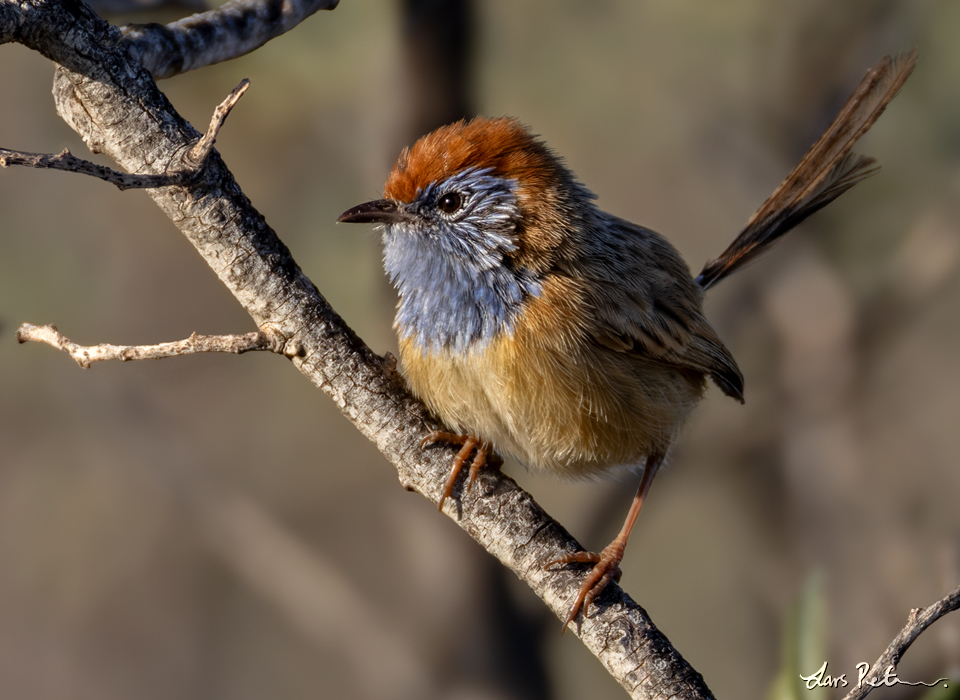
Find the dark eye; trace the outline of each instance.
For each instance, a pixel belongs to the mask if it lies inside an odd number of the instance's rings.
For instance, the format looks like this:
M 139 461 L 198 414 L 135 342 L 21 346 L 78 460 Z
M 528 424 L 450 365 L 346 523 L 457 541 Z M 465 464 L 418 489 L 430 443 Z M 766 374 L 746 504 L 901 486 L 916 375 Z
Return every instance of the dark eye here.
M 449 215 L 455 213 L 461 209 L 463 205 L 463 196 L 458 192 L 449 192 L 440 196 L 436 205 L 439 210 L 444 213 Z

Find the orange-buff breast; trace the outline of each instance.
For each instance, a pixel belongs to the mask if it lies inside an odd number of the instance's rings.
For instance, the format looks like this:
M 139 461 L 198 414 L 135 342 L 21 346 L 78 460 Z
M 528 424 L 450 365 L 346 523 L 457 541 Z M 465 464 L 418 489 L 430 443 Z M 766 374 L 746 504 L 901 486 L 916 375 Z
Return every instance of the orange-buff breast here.
M 499 453 L 512 455 L 530 469 L 573 478 L 586 478 L 641 466 L 650 453 L 665 453 L 681 423 L 703 394 L 704 377 L 609 349 L 587 338 L 575 320 L 584 316 L 583 302 L 575 281 L 557 276 L 548 276 L 539 297 L 531 297 L 517 318 L 512 334 L 502 334 L 481 348 L 460 352 L 449 350 L 424 351 L 408 337 L 400 337 L 399 351 L 403 372 L 413 392 L 450 427 L 467 434 L 484 436 Z

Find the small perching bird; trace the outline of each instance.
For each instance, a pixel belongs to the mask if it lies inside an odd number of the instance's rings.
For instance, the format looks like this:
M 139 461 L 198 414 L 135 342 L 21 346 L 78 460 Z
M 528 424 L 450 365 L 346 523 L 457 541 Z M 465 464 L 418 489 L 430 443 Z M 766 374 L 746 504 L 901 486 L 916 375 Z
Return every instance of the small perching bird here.
M 441 127 L 402 152 L 385 185 L 384 198 L 345 211 L 338 221 L 383 224 L 384 266 L 400 295 L 396 319 L 402 373 L 414 394 L 451 429 L 425 438 L 462 444 L 439 504 L 451 495 L 458 473 L 474 451 L 467 488 L 493 451 L 514 456 L 529 469 L 565 477 L 582 478 L 643 468 L 639 487 L 620 534 L 601 553 L 575 552 L 547 564 L 592 563 L 566 618 L 564 628 L 613 580 L 618 580 L 626 542 L 654 478 L 679 428 L 702 396 L 708 377 L 726 394 L 743 402 L 743 377 L 735 361 L 702 313 L 703 291 L 769 248 L 776 239 L 876 170 L 873 159 L 849 153 L 854 143 L 876 120 L 913 70 L 916 52 L 883 59 L 865 77 L 833 123 L 726 250 L 694 279 L 678 252 L 663 236 L 598 209 L 590 193 L 543 142 L 512 118 L 478 118 Z

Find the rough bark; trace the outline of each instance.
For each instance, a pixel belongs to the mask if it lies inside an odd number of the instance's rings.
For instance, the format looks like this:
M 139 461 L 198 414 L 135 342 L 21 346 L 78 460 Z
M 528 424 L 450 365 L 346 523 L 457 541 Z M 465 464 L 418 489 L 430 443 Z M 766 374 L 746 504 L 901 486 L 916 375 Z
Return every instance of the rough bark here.
M 147 191 L 191 243 L 259 326 L 260 332 L 244 338 L 194 338 L 160 348 L 98 347 L 96 356 L 47 329 L 27 329 L 77 357 L 81 364 L 99 359 L 128 359 L 193 352 L 206 343 L 212 350 L 237 352 L 264 348 L 287 356 L 302 373 L 326 393 L 396 468 L 402 485 L 437 504 L 456 447 L 421 450 L 422 437 L 439 426 L 406 390 L 391 361 L 374 354 L 346 325 L 303 274 L 286 248 L 243 194 L 212 144 L 209 131 L 207 140 L 178 115 L 155 84 L 151 73 L 170 75 L 162 60 L 148 59 L 149 70 L 139 62 L 146 54 L 139 38 L 147 34 L 128 31 L 129 41 L 76 0 L 0 0 L 0 42 L 17 41 L 58 63 L 53 89 L 58 111 L 93 152 L 109 154 L 126 172 L 155 177 L 191 172 L 188 179 Z M 443 511 L 534 590 L 560 619 L 564 618 L 585 571 L 547 570 L 543 564 L 581 547 L 509 478 L 497 473 L 483 472 L 471 493 L 448 500 Z M 712 698 L 700 675 L 686 663 L 635 602 L 612 583 L 575 632 L 633 698 Z M 202 51 L 207 59 L 188 60 L 179 53 L 177 72 L 252 50 L 321 7 L 333 7 L 334 1 L 277 6 L 275 0 L 251 1 L 229 5 L 243 16 L 220 24 L 225 31 L 249 39 L 235 44 L 232 52 Z M 911 641 L 939 617 L 960 605 L 960 588 L 935 605 L 911 616 L 908 625 L 876 664 L 871 678 L 879 678 L 887 664 L 895 666 Z M 206 24 L 183 22 L 184 46 L 207 44 L 189 33 Z M 274 29 L 246 31 L 261 17 Z M 165 28 L 153 28 L 146 33 L 161 36 Z
M 390 364 L 370 350 L 331 308 L 293 260 L 290 253 L 243 194 L 217 152 L 213 151 L 196 179 L 186 186 L 169 186 L 147 190 L 158 206 L 165 212 L 265 333 L 269 334 L 300 371 L 327 394 L 396 467 L 403 486 L 437 503 L 455 449 L 420 449 L 421 438 L 439 426 L 404 388 Z M 34 0 L 17 5 L 0 4 L 0 39 L 18 41 L 58 63 L 53 89 L 58 113 L 78 132 L 92 152 L 107 154 L 129 173 L 166 174 L 190 166 L 188 154 L 202 136 L 173 109 L 150 75 L 135 59 L 119 32 L 75 0 Z M 485 473 L 468 496 L 449 500 L 444 512 L 530 586 L 562 620 L 585 572 L 573 570 L 544 570 L 544 563 L 581 547 L 510 479 L 501 474 Z M 708 698 L 712 695 L 701 678 L 658 631 L 644 611 L 617 586 L 609 586 L 576 633 L 633 698 Z

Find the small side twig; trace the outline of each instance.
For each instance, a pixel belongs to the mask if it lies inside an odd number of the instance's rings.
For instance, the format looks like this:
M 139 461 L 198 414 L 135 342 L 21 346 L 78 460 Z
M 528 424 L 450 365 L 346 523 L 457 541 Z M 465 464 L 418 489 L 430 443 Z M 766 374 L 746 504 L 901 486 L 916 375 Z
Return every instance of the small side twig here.
M 76 157 L 66 149 L 57 154 L 38 154 L 0 148 L 0 167 L 19 165 L 36 168 L 63 170 L 96 177 L 116 186 L 121 190 L 154 188 L 189 184 L 197 178 L 212 150 L 218 134 L 230 112 L 249 87 L 251 81 L 244 79 L 216 108 L 207 132 L 188 149 L 183 157 L 184 169 L 160 175 L 134 174 L 125 173 Z
M 912 609 L 905 626 L 869 670 L 864 678 L 842 700 L 861 700 L 876 687 L 887 685 L 885 681 L 895 670 L 903 655 L 913 642 L 933 623 L 948 613 L 960 609 L 960 585 L 945 597 L 924 609 Z
M 90 346 L 81 346 L 62 335 L 54 325 L 38 326 L 25 323 L 17 331 L 17 342 L 43 342 L 69 354 L 82 368 L 89 368 L 93 362 L 111 360 L 128 361 L 135 360 L 158 359 L 205 352 L 219 352 L 239 354 L 252 351 L 267 351 L 288 355 L 295 355 L 297 350 L 288 348 L 282 335 L 268 331 L 258 331 L 242 335 L 205 336 L 194 333 L 187 339 L 154 345 L 128 346 L 105 344 Z
M 62 170 L 96 177 L 116 186 L 121 190 L 151 188 L 164 186 L 185 184 L 195 176 L 195 172 L 182 172 L 160 175 L 139 175 L 120 172 L 98 164 L 75 157 L 66 149 L 57 154 L 41 154 L 17 151 L 0 148 L 0 167 L 19 165 L 36 168 Z
M 228 95 L 216 108 L 207 131 L 193 147 L 187 152 L 185 160 L 196 169 L 200 168 L 212 151 L 218 134 L 230 112 L 250 86 L 250 80 L 245 78 Z

